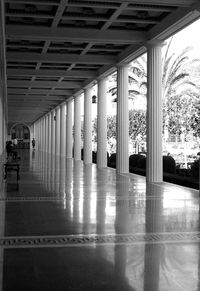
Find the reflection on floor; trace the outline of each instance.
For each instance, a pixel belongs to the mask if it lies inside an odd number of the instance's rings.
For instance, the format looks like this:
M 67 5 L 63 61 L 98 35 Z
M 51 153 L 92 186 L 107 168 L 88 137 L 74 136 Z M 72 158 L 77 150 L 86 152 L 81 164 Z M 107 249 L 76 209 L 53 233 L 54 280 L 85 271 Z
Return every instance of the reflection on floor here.
M 54 156 L 36 151 L 20 150 L 21 160 L 20 179 L 17 183 L 15 173 L 9 173 L 0 197 L 0 230 L 1 234 L 0 243 L 0 283 L 3 291 L 33 291 L 47 290 L 100 291 L 104 290 L 115 291 L 195 291 L 200 290 L 200 242 L 199 219 L 199 191 L 167 183 L 153 184 L 146 185 L 144 177 L 130 174 L 118 176 L 113 168 L 98 169 L 95 164 L 84 165 L 82 161 L 75 161 Z

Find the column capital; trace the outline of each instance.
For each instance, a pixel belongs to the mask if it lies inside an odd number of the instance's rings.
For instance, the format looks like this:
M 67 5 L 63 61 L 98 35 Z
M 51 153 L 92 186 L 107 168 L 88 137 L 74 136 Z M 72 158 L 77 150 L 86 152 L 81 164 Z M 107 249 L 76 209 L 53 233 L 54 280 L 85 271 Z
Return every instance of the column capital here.
M 75 98 L 75 96 L 73 95 L 65 101 L 66 104 L 74 100 Z
M 105 80 L 109 77 L 106 76 L 99 76 L 97 79 L 97 83 L 100 81 Z
M 78 94 L 80 95 L 74 95 L 74 100 L 77 98 L 81 98 L 82 96 L 82 94 Z
M 160 47 L 161 48 L 167 44 L 166 41 L 158 40 L 151 40 L 147 42 L 146 45 L 147 49 L 150 48 Z
M 119 68 L 121 68 L 130 67 L 131 65 L 131 64 L 127 62 L 122 62 L 124 63 L 120 63 L 116 65 L 117 70 Z
M 93 80 L 93 81 L 84 87 L 84 92 L 87 90 L 92 89 L 94 85 L 95 86 L 97 84 L 97 80 Z

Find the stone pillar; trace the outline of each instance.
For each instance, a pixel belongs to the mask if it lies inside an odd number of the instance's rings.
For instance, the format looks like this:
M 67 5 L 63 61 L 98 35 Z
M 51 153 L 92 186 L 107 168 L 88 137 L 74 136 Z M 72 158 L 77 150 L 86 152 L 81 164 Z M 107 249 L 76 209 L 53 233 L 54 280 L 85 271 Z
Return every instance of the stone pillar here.
M 78 96 L 74 98 L 74 159 L 77 160 L 81 160 L 81 96 Z
M 39 150 L 39 121 L 37 121 L 37 136 L 36 145 L 36 149 Z
M 4 137 L 3 131 L 4 133 L 3 128 L 4 120 L 3 115 L 3 111 L 1 97 L 0 95 L 0 138 L 1 136 L 0 141 L 0 156 L 3 152 L 3 150 L 5 146 L 3 142 L 3 135 Z
M 55 153 L 56 155 L 60 155 L 60 105 L 56 110 L 56 123 L 55 121 L 56 126 L 56 130 L 55 137 L 56 135 L 55 142 Z
M 49 113 L 48 116 L 48 153 L 51 153 L 51 128 L 52 124 L 51 113 Z
M 42 120 L 40 117 L 39 124 L 39 148 L 41 152 L 42 150 Z
M 33 128 L 33 138 L 37 137 L 36 136 L 36 123 L 34 121 Z
M 48 144 L 49 133 L 48 128 L 49 128 L 48 125 L 49 127 L 48 122 L 49 122 L 48 113 L 45 117 L 45 123 L 46 121 L 45 126 L 45 151 L 47 154 L 48 151 L 49 142 Z
M 51 113 L 51 154 L 55 154 L 55 125 L 56 121 L 55 123 L 55 117 L 54 119 L 55 115 L 55 111 L 54 109 Z
M 162 62 L 161 49 L 164 43 L 157 43 L 148 44 L 147 59 L 147 89 L 148 87 L 147 96 L 147 161 L 146 178 L 148 182 L 163 182 L 163 173 L 162 150 Z
M 118 66 L 117 73 L 117 159 L 116 168 L 118 173 L 128 173 L 129 171 L 129 125 L 128 98 L 128 65 L 121 65 L 123 66 Z
M 46 141 L 46 136 L 45 127 L 46 123 L 45 116 L 43 116 L 42 119 L 42 143 L 43 141 L 42 147 L 42 151 L 46 152 L 45 151 Z
M 61 106 L 60 117 L 60 154 L 61 156 L 65 156 L 66 152 L 66 104 L 64 104 Z
M 102 79 L 98 81 L 98 99 L 97 97 L 98 102 L 97 109 L 97 166 L 100 167 L 106 167 L 107 165 L 107 92 L 107 81 L 106 79 Z
M 67 110 L 66 121 L 66 157 L 68 158 L 72 158 L 72 142 L 73 138 L 72 133 L 72 100 L 68 101 L 66 105 Z
M 38 133 L 37 135 L 38 129 L 37 122 L 38 121 L 34 122 L 34 137 L 36 141 L 35 147 L 37 150 L 38 137 Z M 32 147 L 31 140 L 30 141 L 30 149 Z
M 92 105 L 92 88 L 89 88 L 84 91 L 84 159 L 83 157 L 84 161 L 85 164 L 92 163 L 92 117 L 91 113 Z
M 42 128 L 43 130 L 42 125 L 42 117 L 40 120 L 40 149 L 42 152 L 43 142 L 43 137 L 42 139 L 43 135 Z

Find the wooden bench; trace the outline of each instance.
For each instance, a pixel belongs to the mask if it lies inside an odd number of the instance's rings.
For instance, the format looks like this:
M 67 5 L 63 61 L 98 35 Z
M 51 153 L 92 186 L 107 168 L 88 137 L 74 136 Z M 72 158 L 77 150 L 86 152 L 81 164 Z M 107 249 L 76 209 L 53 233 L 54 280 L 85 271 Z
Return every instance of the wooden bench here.
M 14 161 L 10 161 L 8 160 L 4 165 L 4 179 L 8 178 L 7 177 L 8 170 L 9 171 L 16 171 L 17 175 L 17 180 L 21 179 L 20 178 L 19 172 L 20 168 L 19 162 L 18 164 L 17 162 L 13 160 Z

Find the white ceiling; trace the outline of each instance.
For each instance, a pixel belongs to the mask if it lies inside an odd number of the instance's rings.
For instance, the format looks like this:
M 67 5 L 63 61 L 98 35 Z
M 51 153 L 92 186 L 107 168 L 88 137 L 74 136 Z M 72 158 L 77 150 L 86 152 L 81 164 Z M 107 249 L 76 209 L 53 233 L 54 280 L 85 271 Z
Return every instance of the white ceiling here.
M 8 106 L 8 122 L 18 122 L 31 123 L 70 97 L 80 93 L 82 89 L 100 76 L 106 75 L 114 69 L 117 64 L 130 61 L 145 51 L 145 44 L 150 40 L 163 40 L 187 25 L 199 18 L 200 0 L 138 0 L 132 1 L 108 0 L 104 1 L 72 0 L 4 0 L 5 4 L 7 76 Z

